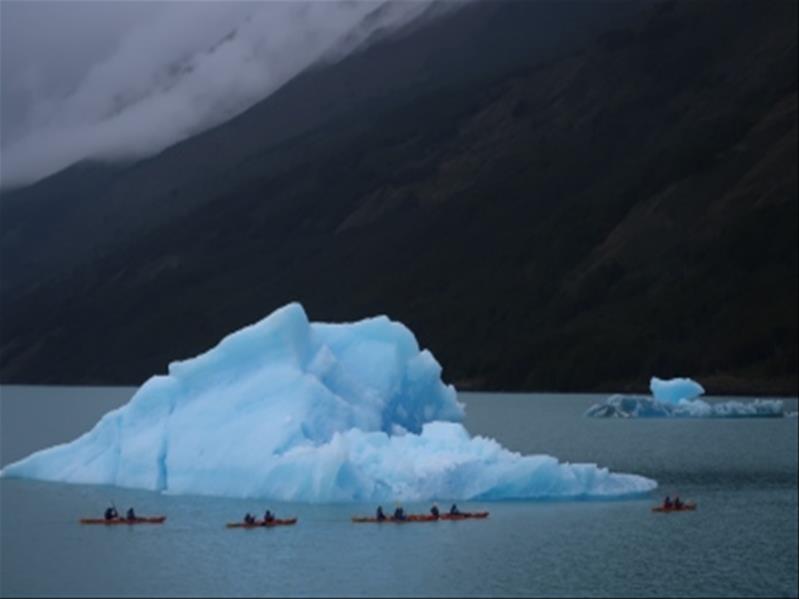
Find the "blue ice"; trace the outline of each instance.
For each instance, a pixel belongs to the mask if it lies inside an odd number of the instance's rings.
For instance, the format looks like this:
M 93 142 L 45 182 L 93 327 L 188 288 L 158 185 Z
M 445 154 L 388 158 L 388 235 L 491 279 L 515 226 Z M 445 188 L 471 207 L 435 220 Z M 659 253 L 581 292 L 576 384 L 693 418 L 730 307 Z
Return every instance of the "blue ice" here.
M 676 404 L 683 400 L 693 400 L 705 393 L 704 388 L 697 382 L 689 378 L 677 378 L 665 380 L 652 376 L 650 382 L 650 390 L 655 400 L 662 403 Z
M 613 395 L 604 402 L 590 406 L 585 416 L 611 418 L 648 418 L 667 417 L 690 418 L 733 418 L 756 417 L 784 417 L 784 406 L 782 400 L 763 400 L 747 401 L 733 400 L 711 403 L 698 398 L 706 391 L 699 383 L 689 378 L 678 378 L 667 380 L 652 377 L 650 383 L 651 397 L 643 396 Z
M 289 501 L 325 502 L 407 500 L 618 497 L 642 494 L 656 487 L 656 482 L 638 475 L 612 473 L 593 464 L 566 464 L 546 455 L 523 455 L 506 450 L 496 440 L 470 435 L 463 426 L 464 406 L 458 402 L 455 389 L 441 381 L 441 367 L 429 350 L 421 350 L 411 330 L 382 316 L 344 324 L 310 323 L 302 306 L 293 302 L 254 324 L 228 335 L 215 347 L 194 358 L 169 364 L 168 374 L 150 377 L 127 404 L 104 415 L 92 429 L 72 442 L 45 449 L 6 467 L 1 475 L 74 483 L 115 485 L 176 493 L 270 498 Z

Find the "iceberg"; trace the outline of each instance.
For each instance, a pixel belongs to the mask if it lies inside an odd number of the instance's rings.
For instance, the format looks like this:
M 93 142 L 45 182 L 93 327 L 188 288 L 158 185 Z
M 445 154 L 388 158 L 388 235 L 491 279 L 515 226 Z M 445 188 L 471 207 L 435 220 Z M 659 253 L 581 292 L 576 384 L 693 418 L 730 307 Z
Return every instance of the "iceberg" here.
M 697 382 L 689 378 L 677 378 L 666 380 L 661 379 L 657 377 L 651 377 L 650 382 L 650 390 L 655 400 L 660 403 L 677 404 L 683 400 L 693 400 L 705 393 L 704 388 Z
M 764 400 L 758 399 L 752 402 L 733 400 L 713 404 L 697 398 L 704 393 L 704 389 L 699 383 L 688 378 L 664 380 L 653 376 L 650 382 L 651 397 L 645 396 L 612 395 L 603 403 L 593 405 L 584 414 L 589 417 L 612 418 L 650 418 L 667 417 L 690 418 L 725 418 L 784 417 L 784 405 L 782 400 Z
M 593 464 L 565 464 L 548 455 L 522 455 L 503 448 L 496 440 L 470 435 L 461 423 L 465 411 L 452 386 L 441 382 L 441 367 L 429 350 L 421 350 L 410 329 L 383 316 L 342 324 L 310 323 L 302 306 L 294 302 L 279 309 L 261 321 L 228 335 L 215 347 L 192 359 L 170 363 L 167 375 L 154 376 L 144 383 L 127 404 L 104 415 L 93 429 L 71 442 L 45 449 L 6 467 L 1 475 L 73 483 L 114 485 L 180 494 L 203 494 L 310 502 L 373 501 L 443 499 L 605 498 L 640 495 L 656 488 L 656 482 L 638 475 L 613 473 Z

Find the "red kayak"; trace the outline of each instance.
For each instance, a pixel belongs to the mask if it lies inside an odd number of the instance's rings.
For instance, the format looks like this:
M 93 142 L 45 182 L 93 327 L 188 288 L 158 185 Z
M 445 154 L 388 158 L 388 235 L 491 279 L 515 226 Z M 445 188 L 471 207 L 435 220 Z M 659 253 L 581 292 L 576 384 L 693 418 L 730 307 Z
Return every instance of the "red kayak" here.
M 407 516 L 407 520 L 413 522 L 427 522 L 434 521 L 439 518 L 430 514 L 412 514 Z
M 252 523 L 239 522 L 226 524 L 226 528 L 244 528 L 249 529 L 253 528 L 282 526 L 293 525 L 297 523 L 297 518 L 291 518 L 287 519 L 276 519 L 269 522 L 262 520 L 257 520 Z
M 375 517 L 352 517 L 352 522 L 357 523 L 395 523 L 428 522 L 436 521 L 438 518 L 432 515 L 426 514 L 412 514 L 403 519 L 397 519 L 393 517 L 387 517 L 383 520 L 379 520 Z
M 87 518 L 79 520 L 81 524 L 114 525 L 154 524 L 161 524 L 166 520 L 166 516 L 158 516 L 154 517 L 138 517 L 131 519 L 117 517 L 109 519 L 101 518 Z
M 440 520 L 454 520 L 477 519 L 482 519 L 488 517 L 489 512 L 475 512 L 471 513 L 464 513 L 451 515 L 445 514 L 438 516 L 434 516 L 431 514 L 413 514 L 409 515 L 404 519 L 396 519 L 392 517 L 388 517 L 383 520 L 379 520 L 375 517 L 353 517 L 351 522 L 358 523 L 398 523 L 421 522 L 432 522 Z
M 688 502 L 684 504 L 679 508 L 671 507 L 665 507 L 661 505 L 652 508 L 652 512 L 661 512 L 665 513 L 685 511 L 692 511 L 696 510 L 697 504 Z

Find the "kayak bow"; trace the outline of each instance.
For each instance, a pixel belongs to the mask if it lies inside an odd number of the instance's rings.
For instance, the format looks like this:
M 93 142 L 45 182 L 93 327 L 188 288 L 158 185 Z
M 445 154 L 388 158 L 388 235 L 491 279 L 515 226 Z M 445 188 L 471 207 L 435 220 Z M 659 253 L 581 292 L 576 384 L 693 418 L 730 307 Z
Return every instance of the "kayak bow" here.
M 686 503 L 679 508 L 671 507 L 657 506 L 652 508 L 652 512 L 659 512 L 666 513 L 686 511 L 692 511 L 696 510 L 697 504 L 688 502 L 690 503 Z
M 227 528 L 245 528 L 247 529 L 263 527 L 267 528 L 270 527 L 292 525 L 296 524 L 298 518 L 291 518 L 287 519 L 276 519 L 270 522 L 266 522 L 262 520 L 257 520 L 253 523 L 238 522 L 225 524 Z
M 434 516 L 431 514 L 413 514 L 409 515 L 404 519 L 396 519 L 392 517 L 388 517 L 383 520 L 379 520 L 375 517 L 352 517 L 352 523 L 398 523 L 421 522 L 432 522 L 440 520 L 454 520 L 477 519 L 483 519 L 489 516 L 489 512 L 472 512 L 452 515 L 448 514 L 443 514 L 439 516 Z
M 453 520 L 476 519 L 483 519 L 488 517 L 489 512 L 465 512 L 467 513 L 453 514 L 443 514 L 439 517 L 443 520 Z
M 110 519 L 100 518 L 85 518 L 80 520 L 81 524 L 114 525 L 152 524 L 161 524 L 166 520 L 166 516 L 158 516 L 154 517 L 137 517 L 133 519 L 119 518 L 119 517 Z

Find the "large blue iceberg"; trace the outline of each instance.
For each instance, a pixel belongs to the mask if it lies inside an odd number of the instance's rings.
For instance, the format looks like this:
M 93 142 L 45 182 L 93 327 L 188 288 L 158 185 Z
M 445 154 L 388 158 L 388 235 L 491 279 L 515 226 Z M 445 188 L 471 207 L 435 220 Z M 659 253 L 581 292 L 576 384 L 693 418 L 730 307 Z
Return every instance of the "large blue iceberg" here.
M 619 497 L 646 493 L 657 483 L 641 476 L 612 473 L 593 464 L 565 464 L 545 455 L 525 456 L 506 450 L 491 438 L 471 437 L 460 423 L 464 412 L 453 387 L 441 382 L 441 367 L 429 351 L 421 351 L 414 336 L 406 327 L 383 316 L 349 324 L 310 323 L 301 305 L 294 303 L 279 309 L 260 322 L 233 333 L 203 355 L 169 365 L 169 375 L 151 377 L 125 406 L 105 414 L 92 430 L 72 442 L 43 450 L 5 468 L 2 475 L 75 483 L 106 484 L 179 493 L 208 494 L 308 502 L 392 500 Z
M 784 417 L 784 406 L 782 400 L 757 400 L 749 402 L 734 400 L 712 403 L 697 398 L 706 392 L 701 385 L 689 378 L 679 378 L 667 380 L 652 377 L 650 383 L 651 397 L 641 396 L 613 395 L 604 402 L 591 406 L 587 411 L 585 416 L 609 418 L 648 418 L 667 417 L 690 418 L 741 418 L 764 417 Z

